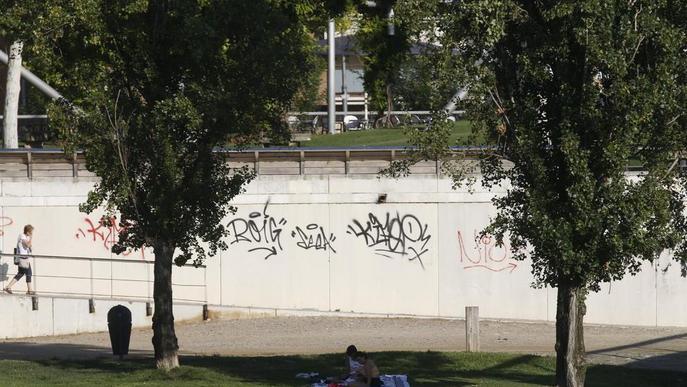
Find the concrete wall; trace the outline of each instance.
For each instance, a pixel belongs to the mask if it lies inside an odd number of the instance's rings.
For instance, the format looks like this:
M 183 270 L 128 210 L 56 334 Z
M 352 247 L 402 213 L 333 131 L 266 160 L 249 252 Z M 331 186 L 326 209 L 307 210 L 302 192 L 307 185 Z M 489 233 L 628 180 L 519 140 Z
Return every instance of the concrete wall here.
M 13 338 L 52 335 L 59 335 L 101 331 L 107 331 L 107 314 L 110 308 L 116 305 L 124 305 L 132 311 L 132 327 L 148 327 L 152 325 L 151 317 L 145 314 L 145 302 L 125 302 L 113 300 L 95 300 L 95 313 L 89 313 L 88 299 L 76 299 L 44 297 L 40 297 L 38 303 L 38 310 L 32 310 L 32 302 L 31 297 L 0 297 L 0 308 L 11 317 L 0 319 L 0 338 L 4 339 Z M 200 319 L 202 315 L 202 306 L 181 305 L 176 307 L 175 312 L 176 321 Z
M 376 175 L 260 175 L 236 201 L 239 212 L 225 221 L 231 232 L 227 240 L 229 248 L 207 262 L 207 269 L 175 268 L 174 293 L 177 300 L 211 304 L 212 309 L 232 308 L 233 315 L 249 308 L 255 310 L 303 312 L 341 312 L 365 314 L 462 317 L 465 305 L 479 305 L 481 317 L 536 320 L 555 320 L 555 289 L 532 289 L 529 262 L 512 261 L 509 249 L 496 247 L 492 239 L 474 240 L 494 212 L 489 199 L 500 192 L 452 190 L 450 181 L 433 175 L 416 175 L 400 180 L 378 179 Z M 34 254 L 86 257 L 115 257 L 109 250 L 116 237 L 119 225 L 108 227 L 97 224 L 102 213 L 82 214 L 77 211 L 94 179 L 49 177 L 32 179 L 4 178 L 0 182 L 0 250 L 10 253 L 24 224 L 35 225 Z M 602 291 L 589 297 L 587 321 L 594 323 L 657 326 L 687 326 L 687 305 L 682 300 L 687 284 L 667 255 L 655 264 L 646 264 L 640 275 L 602 286 Z M 38 292 L 148 299 L 152 293 L 151 250 L 143 250 L 121 256 L 129 261 L 116 263 L 39 259 L 34 263 Z M 94 328 L 85 320 L 77 320 L 68 330 L 63 323 L 53 322 L 53 331 L 64 333 Z M 10 257 L 0 260 L 1 285 L 16 271 Z M 70 302 L 53 301 L 57 317 L 64 309 L 69 317 Z M 52 333 L 49 328 L 32 328 L 15 334 Z M 1 298 L 2 303 L 15 302 L 13 298 Z M 24 289 L 23 281 L 14 290 Z M 384 193 L 385 203 L 377 203 Z

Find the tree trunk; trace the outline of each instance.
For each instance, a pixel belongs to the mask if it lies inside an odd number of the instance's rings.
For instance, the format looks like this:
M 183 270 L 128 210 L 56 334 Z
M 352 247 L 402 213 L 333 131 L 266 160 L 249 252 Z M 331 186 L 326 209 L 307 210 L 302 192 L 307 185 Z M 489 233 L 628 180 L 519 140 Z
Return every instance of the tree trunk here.
M 154 245 L 155 260 L 154 267 L 154 301 L 155 307 L 153 317 L 153 329 L 154 333 L 152 341 L 154 347 L 156 364 L 157 368 L 168 370 L 179 366 L 178 355 L 178 344 L 174 326 L 172 294 L 172 261 L 175 248 L 172 243 L 159 242 Z
M 10 47 L 8 58 L 8 64 L 6 88 L 6 94 L 4 110 L 3 125 L 3 129 L 4 147 L 10 149 L 14 149 L 18 148 L 18 113 L 19 99 L 21 87 L 21 72 L 22 58 L 23 42 L 19 41 L 14 41 Z
M 582 287 L 577 287 L 564 283 L 559 285 L 558 290 L 556 324 L 556 385 L 560 387 L 583 387 L 585 379 L 585 354 L 583 324 L 583 319 L 586 309 L 585 305 L 586 289 Z

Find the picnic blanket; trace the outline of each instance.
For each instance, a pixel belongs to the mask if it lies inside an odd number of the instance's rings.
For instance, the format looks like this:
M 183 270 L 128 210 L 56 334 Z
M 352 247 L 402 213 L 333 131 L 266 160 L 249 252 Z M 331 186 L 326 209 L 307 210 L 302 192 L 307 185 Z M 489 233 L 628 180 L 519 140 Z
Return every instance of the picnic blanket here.
M 407 375 L 381 375 L 380 378 L 383 383 L 384 383 L 384 387 L 410 387 L 408 380 Z
M 407 375 L 381 375 L 380 379 L 383 383 L 383 387 L 410 387 L 408 380 Z M 346 383 L 337 384 L 317 383 L 313 383 L 310 387 L 319 387 L 346 386 Z

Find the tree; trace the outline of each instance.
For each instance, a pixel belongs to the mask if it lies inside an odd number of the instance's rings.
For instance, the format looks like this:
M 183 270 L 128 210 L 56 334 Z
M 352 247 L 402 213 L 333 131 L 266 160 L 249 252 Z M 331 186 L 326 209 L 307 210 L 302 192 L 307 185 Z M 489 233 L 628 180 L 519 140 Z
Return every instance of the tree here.
M 363 3 L 357 7 L 365 16 L 360 22 L 359 30 L 356 36 L 358 45 L 362 52 L 372 54 L 363 56 L 364 71 L 363 78 L 366 91 L 370 94 L 371 106 L 379 111 L 378 117 L 383 117 L 382 112 L 386 110 L 385 120 L 386 124 L 390 124 L 391 114 L 394 99 L 393 90 L 394 83 L 398 78 L 402 66 L 410 55 L 408 38 L 404 33 L 404 29 L 394 29 L 393 36 L 389 30 L 389 24 L 394 22 L 388 19 L 390 12 L 396 0 L 377 1 L 374 7 L 370 7 Z
M 2 49 L 8 54 L 7 75 L 5 89 L 3 131 L 4 148 L 18 148 L 18 127 L 19 103 L 21 88 L 21 78 L 22 58 L 25 42 L 31 42 L 34 35 L 39 37 L 43 32 L 43 25 L 33 17 L 30 10 L 43 4 L 35 0 L 27 0 L 21 3 L 11 0 L 3 0 L 0 4 L 3 8 L 3 18 L 0 22 L 0 42 L 7 46 Z
M 18 148 L 18 115 L 19 105 L 21 70 L 23 43 L 22 41 L 14 41 L 8 50 L 7 79 L 5 91 L 5 101 L 3 123 L 4 148 Z
M 408 1 L 396 7 L 396 16 L 415 22 L 414 39 L 426 38 L 443 47 L 443 56 L 437 55 L 437 64 L 446 63 L 447 57 L 459 58 L 456 67 L 446 66 L 470 90 L 463 103 L 475 131 L 490 139 L 490 147 L 479 155 L 484 185 L 508 184 L 506 194 L 493 200 L 498 212 L 484 232 L 494 234 L 500 242 L 508 238 L 516 259 L 531 259 L 534 285 L 558 287 L 556 323 L 556 385 L 579 386 L 585 384 L 583 322 L 587 291 L 598 291 L 600 283 L 614 281 L 638 272 L 643 261 L 653 261 L 664 249 L 677 247 L 674 257 L 685 267 L 684 228 L 684 190 L 680 190 L 677 160 L 685 144 L 687 93 L 687 5 L 679 0 L 604 2 L 589 0 L 547 2 L 523 0 L 428 2 Z M 432 131 L 415 133 L 414 139 L 419 148 L 408 161 L 396 165 L 386 172 L 393 175 L 406 174 L 411 163 L 422 158 L 447 158 L 446 142 L 426 141 L 438 137 Z M 642 171 L 631 177 L 626 176 L 627 165 L 640 165 Z M 437 120 L 441 118 L 440 106 L 435 106 Z
M 19 1 L 5 4 L 29 15 L 46 27 L 45 34 L 33 34 L 27 58 L 68 99 L 49 108 L 51 123 L 59 127 L 66 150 L 83 149 L 88 168 L 101 178 L 80 209 L 89 213 L 102 205 L 111 213 L 117 212 L 123 228 L 112 251 L 116 253 L 148 246 L 154 249 L 154 289 L 153 342 L 157 367 L 167 369 L 178 367 L 178 346 L 174 328 L 172 296 L 172 264 L 199 263 L 226 246 L 222 239 L 227 231 L 222 223 L 227 214 L 236 210 L 229 203 L 254 176 L 248 169 L 230 170 L 218 148 L 232 142 L 250 141 L 265 132 L 274 137 L 289 136 L 282 116 L 316 68 L 315 42 L 304 23 L 313 23 L 317 16 L 309 2 L 272 0 L 240 1 L 93 0 L 67 1 L 54 0 L 32 10 Z M 5 28 L 22 29 L 21 24 Z

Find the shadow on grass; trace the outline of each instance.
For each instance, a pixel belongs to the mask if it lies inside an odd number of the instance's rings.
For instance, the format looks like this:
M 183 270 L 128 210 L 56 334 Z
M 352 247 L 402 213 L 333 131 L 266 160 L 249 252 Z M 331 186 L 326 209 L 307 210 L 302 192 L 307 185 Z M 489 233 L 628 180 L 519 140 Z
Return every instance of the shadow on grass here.
M 486 381 L 493 385 L 523 384 L 540 385 L 552 384 L 552 368 L 546 366 L 548 359 L 529 355 L 517 356 L 501 354 L 480 354 L 425 352 L 384 352 L 371 354 L 383 374 L 407 374 L 413 386 L 471 386 Z M 327 354 L 311 356 L 234 357 L 230 356 L 184 356 L 180 358 L 182 368 L 169 377 L 174 380 L 201 381 L 209 374 L 219 374 L 233 380 L 264 385 L 295 386 L 304 386 L 308 382 L 294 377 L 299 372 L 317 372 L 323 376 L 342 375 L 344 360 L 342 354 Z M 37 361 L 41 366 L 76 372 L 91 371 L 108 374 L 126 373 L 132 375 L 139 373 L 149 373 L 154 366 L 152 358 L 135 358 L 121 362 L 106 359 L 90 360 L 64 360 L 54 359 Z M 167 376 L 157 375 L 163 379 Z
M 687 372 L 687 333 L 679 334 L 651 339 L 630 344 L 600 349 L 588 352 L 588 355 L 592 355 L 598 357 L 620 358 L 624 360 L 633 360 L 626 365 L 635 368 L 639 368 L 680 371 Z M 642 356 L 641 353 L 653 353 L 652 356 Z M 663 354 L 654 354 L 657 352 L 663 352 Z
M 0 343 L 0 359 L 27 360 L 44 360 L 57 358 L 62 359 L 93 359 L 111 356 L 111 349 L 107 347 L 62 343 L 40 343 L 16 341 L 5 341 Z M 151 351 L 131 351 L 130 354 L 137 357 L 150 356 Z
M 607 386 L 641 386 L 664 387 L 687 386 L 687 373 L 673 371 L 641 369 L 622 366 L 600 365 L 595 365 L 588 368 L 587 372 L 585 385 L 588 387 Z
M 119 380 L 123 383 L 159 385 L 231 385 L 236 384 L 270 386 L 304 386 L 308 382 L 294 377 L 299 372 L 318 372 L 323 376 L 342 375 L 344 359 L 342 354 L 330 354 L 307 356 L 240 357 L 236 356 L 181 356 L 181 369 L 166 373 L 154 370 L 154 361 L 149 353 L 137 354 L 121 362 L 113 360 L 108 356 L 94 359 L 93 355 L 101 353 L 102 348 L 74 345 L 32 344 L 29 351 L 47 354 L 69 354 L 80 353 L 91 356 L 90 360 L 85 356 L 66 359 L 44 358 L 22 363 L 0 362 L 0 366 L 16 370 L 6 375 L 8 381 L 26 375 L 27 380 L 40 374 L 44 381 L 57 380 L 80 380 L 97 384 L 98 380 Z M 554 384 L 555 360 L 550 357 L 497 353 L 429 352 L 384 352 L 371 354 L 383 374 L 408 374 L 412 386 L 456 386 L 479 385 L 501 386 L 516 385 L 550 385 Z M 687 385 L 687 373 L 646 370 L 626 367 L 593 365 L 589 368 L 587 374 L 587 386 L 668 386 Z M 0 345 L 0 357 L 17 359 L 21 353 L 28 350 L 25 343 L 13 343 L 12 346 Z M 0 385 L 4 379 L 0 375 Z

